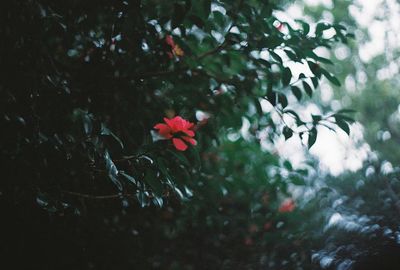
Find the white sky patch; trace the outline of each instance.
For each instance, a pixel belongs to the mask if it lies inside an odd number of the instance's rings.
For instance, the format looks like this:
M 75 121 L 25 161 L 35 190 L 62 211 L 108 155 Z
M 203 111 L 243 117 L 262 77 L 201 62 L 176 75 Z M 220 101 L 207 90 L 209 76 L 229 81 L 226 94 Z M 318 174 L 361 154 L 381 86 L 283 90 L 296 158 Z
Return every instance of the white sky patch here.
M 321 167 L 328 170 L 332 175 L 338 175 L 345 170 L 355 171 L 362 167 L 362 163 L 367 157 L 370 150 L 369 145 L 365 143 L 360 146 L 356 143 L 362 138 L 362 128 L 360 124 L 353 124 L 351 127 L 351 132 L 350 137 L 337 127 L 336 132 L 334 132 L 322 127 L 318 127 L 318 136 L 315 145 L 311 148 L 310 152 L 319 158 Z
M 307 5 L 314 6 L 322 5 L 327 8 L 332 8 L 333 6 L 332 0 L 306 0 Z
M 378 21 L 372 21 L 368 29 L 369 34 L 372 40 L 368 42 L 360 45 L 359 52 L 360 57 L 363 62 L 368 62 L 374 57 L 378 55 L 383 53 L 385 49 L 385 36 L 386 22 Z
M 350 14 L 354 17 L 360 27 L 367 29 L 369 36 L 369 41 L 359 45 L 359 56 L 363 62 L 368 63 L 376 56 L 394 49 L 399 47 L 400 41 L 400 4 L 395 0 L 354 0 L 349 9 Z M 318 127 L 317 141 L 309 152 L 319 159 L 321 168 L 336 176 L 346 170 L 356 171 L 361 168 L 363 163 L 372 152 L 368 144 L 363 141 L 363 128 L 359 123 L 351 124 L 351 132 L 349 137 L 340 128 L 335 128 L 335 133 L 324 127 Z M 305 153 L 306 138 L 303 143 L 296 134 L 287 141 L 282 138 L 276 142 L 275 149 L 283 157 L 289 159 L 295 167 L 303 165 L 306 160 Z M 304 16 L 302 7 L 298 4 L 293 4 L 284 12 L 276 12 L 275 15 L 279 20 L 290 23 L 295 28 L 299 27 L 294 19 L 302 19 L 312 24 L 311 17 Z M 320 88 L 322 102 L 329 104 L 334 111 L 346 106 L 346 100 L 338 101 L 333 99 L 333 88 L 324 81 Z M 366 74 L 362 71 L 358 71 L 355 77 L 348 75 L 344 82 L 344 86 L 351 94 L 364 87 L 366 82 Z M 400 69 L 398 63 L 390 62 L 387 66 L 378 71 L 377 76 L 381 80 L 390 78 L 397 75 Z M 302 65 L 288 61 L 284 64 L 290 68 L 295 78 L 302 72 L 310 76 L 310 71 Z M 307 121 L 311 113 L 316 114 L 320 112 L 318 106 L 310 105 L 299 109 L 299 115 Z M 352 56 L 348 48 L 344 46 L 338 46 L 333 52 L 340 61 Z M 321 5 L 328 9 L 334 8 L 333 0 L 303 0 L 308 5 L 314 6 Z M 318 49 L 315 54 L 325 57 L 329 57 L 330 51 Z M 273 110 L 268 102 L 262 103 L 263 110 L 268 111 Z M 328 10 L 322 17 L 329 22 L 333 18 Z M 314 32 L 315 26 L 311 25 L 310 36 Z M 284 53 L 277 52 L 286 60 Z M 389 165 L 386 170 L 390 171 Z M 386 10 L 384 3 L 388 6 Z M 358 34 L 356 29 L 352 29 Z

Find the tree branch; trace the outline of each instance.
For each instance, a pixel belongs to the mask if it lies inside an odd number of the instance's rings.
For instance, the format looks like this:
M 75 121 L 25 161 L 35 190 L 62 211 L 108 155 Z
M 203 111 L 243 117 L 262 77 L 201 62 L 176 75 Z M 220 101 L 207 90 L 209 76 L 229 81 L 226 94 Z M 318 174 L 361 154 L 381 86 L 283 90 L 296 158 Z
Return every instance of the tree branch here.
M 124 197 L 132 197 L 136 194 L 122 193 L 105 195 L 97 195 L 87 194 L 76 192 L 64 190 L 61 191 L 61 192 L 66 194 L 75 196 L 88 199 L 115 199 Z

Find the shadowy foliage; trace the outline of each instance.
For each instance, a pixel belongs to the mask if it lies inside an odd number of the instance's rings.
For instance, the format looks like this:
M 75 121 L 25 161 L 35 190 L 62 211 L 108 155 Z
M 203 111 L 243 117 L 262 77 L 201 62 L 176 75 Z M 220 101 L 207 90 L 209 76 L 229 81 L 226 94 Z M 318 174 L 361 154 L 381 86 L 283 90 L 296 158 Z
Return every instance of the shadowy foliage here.
M 5 222 L 8 246 L 2 246 L 2 253 L 11 258 L 26 254 L 27 258 L 15 264 L 52 269 L 126 269 L 134 267 L 141 269 L 254 269 L 262 267 L 285 269 L 300 269 L 311 262 L 303 246 L 307 236 L 297 224 L 302 218 L 289 190 L 307 184 L 308 169 L 296 169 L 271 151 L 262 150 L 260 142 L 267 141 L 273 146 L 276 138 L 298 136 L 310 147 L 316 142 L 318 125 L 338 126 L 349 134 L 349 123 L 353 121 L 346 110 L 315 115 L 307 122 L 299 116 L 297 105 L 313 96 L 323 77 L 338 87 L 341 83 L 329 70 L 330 60 L 317 55 L 314 50 L 320 47 L 330 48 L 336 42 L 346 42 L 349 35 L 342 25 L 321 22 L 312 26 L 302 20 L 293 25 L 278 20 L 273 13 L 279 8 L 273 1 L 63 1 L 26 0 L 1 3 L 3 48 L 0 56 L 4 67 L 0 89 L 2 134 L 0 147 L 3 177 L 0 188 L 2 204 L 8 214 Z M 300 63 L 311 72 L 294 76 L 289 63 Z

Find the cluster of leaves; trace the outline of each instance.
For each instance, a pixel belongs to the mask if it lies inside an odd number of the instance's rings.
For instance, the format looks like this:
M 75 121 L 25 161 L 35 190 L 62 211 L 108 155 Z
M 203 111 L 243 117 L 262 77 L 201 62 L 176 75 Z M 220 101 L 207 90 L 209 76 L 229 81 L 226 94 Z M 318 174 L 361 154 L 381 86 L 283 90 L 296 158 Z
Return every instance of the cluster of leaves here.
M 205 262 L 218 268 L 232 269 L 237 263 L 244 267 L 266 266 L 293 269 L 308 259 L 301 247 L 305 237 L 293 221 L 301 219 L 296 210 L 289 215 L 279 212 L 279 204 L 290 195 L 289 189 L 307 182 L 307 171 L 293 169 L 290 163 L 281 161 L 279 156 L 261 151 L 259 143 L 263 131 L 271 141 L 282 134 L 287 139 L 296 134 L 302 138 L 307 133 L 310 148 L 317 138 L 317 126 L 335 124 L 348 133 L 351 120 L 346 110 L 312 116 L 312 122 L 303 121 L 294 107 L 299 102 L 307 102 L 306 96 L 311 97 L 324 77 L 336 86 L 340 84 L 324 65 L 332 64 L 329 60 L 315 54 L 314 49 L 321 47 L 330 48 L 335 42 L 345 42 L 349 35 L 341 24 L 318 23 L 312 33 L 310 25 L 303 21 L 294 26 L 278 20 L 273 13 L 279 7 L 272 1 L 156 1 L 111 1 L 101 4 L 74 0 L 58 3 L 41 0 L 7 1 L 4 10 L 2 62 L 7 66 L 0 88 L 1 127 L 4 132 L 0 135 L 3 172 L 7 176 L 1 184 L 1 195 L 13 213 L 10 217 L 27 222 L 39 217 L 23 237 L 43 228 L 40 222 L 49 222 L 35 209 L 34 200 L 55 219 L 56 229 L 48 229 L 54 238 L 73 242 L 65 249 L 72 253 L 106 243 L 121 251 L 121 262 L 107 261 L 109 251 L 103 251 L 105 256 L 82 255 L 76 263 L 89 263 L 89 268 L 101 265 L 105 268 L 138 264 L 143 268 L 197 267 L 196 251 L 201 251 Z M 166 116 L 172 118 L 175 114 L 197 124 L 196 139 L 198 144 L 184 152 L 177 151 L 168 140 L 154 140 L 153 127 Z M 294 62 L 300 63 L 312 73 L 302 73 L 295 79 L 289 65 Z M 250 137 L 243 141 L 239 132 L 244 118 L 250 122 Z M 81 235 L 95 227 L 94 236 L 105 237 L 91 241 Z M 281 243 L 288 239 L 296 248 L 293 254 Z M 260 247 L 268 254 L 259 262 L 258 253 L 251 252 Z M 295 120 L 289 127 L 283 120 L 287 115 Z M 70 229 L 64 219 L 78 225 L 76 230 Z M 265 101 L 272 105 L 273 111 L 263 109 Z M 201 113 L 209 116 L 205 121 L 196 116 Z M 50 242 L 41 243 L 52 253 Z M 179 241 L 186 243 L 179 247 L 170 245 Z M 187 205 L 178 203 L 193 198 Z M 282 117 L 278 120 L 273 117 L 274 112 Z M 333 35 L 326 35 L 326 30 L 334 31 Z M 221 251 L 220 246 L 233 248 Z M 126 254 L 135 249 L 136 255 Z M 112 240 L 117 234 L 119 243 Z
M 295 29 L 286 22 L 287 34 L 275 26 L 277 20 L 272 13 L 276 7 L 273 3 L 238 1 L 170 2 L 161 4 L 157 1 L 133 2 L 113 1 L 95 8 L 79 2 L 59 4 L 37 1 L 17 2 L 8 7 L 5 29 L 7 43 L 5 61 L 8 66 L 6 78 L 2 85 L 3 119 L 6 131 L 2 139 L 2 155 L 7 156 L 11 167 L 24 167 L 23 171 L 29 171 L 28 183 L 12 180 L 12 184 L 38 192 L 44 197 L 48 194 L 66 201 L 80 194 L 109 194 L 112 188 L 109 183 L 114 184 L 121 199 L 135 197 L 143 205 L 148 205 L 149 201 L 162 205 L 163 197 L 172 193 L 184 198 L 185 183 L 194 181 L 199 169 L 190 162 L 197 160 L 195 152 L 189 157 L 173 151 L 164 142 L 152 143 L 151 128 L 166 114 L 179 114 L 193 121 L 197 111 L 205 111 L 212 116 L 207 126 L 199 132 L 199 150 L 212 146 L 219 128 L 238 128 L 249 104 L 253 103 L 264 120 L 254 126 L 257 131 L 269 125 L 275 134 L 277 124 L 261 108 L 260 99 L 266 99 L 279 110 L 296 118 L 296 125 L 306 127 L 298 134 L 309 133 L 309 147 L 316 139 L 316 127 L 324 118 L 315 115 L 313 123 L 304 123 L 293 110 L 288 109 L 287 92 L 289 87 L 300 101 L 302 95 L 298 83 L 311 96 L 312 90 L 307 81 L 311 80 L 316 88 L 322 75 L 337 85 L 337 80 L 319 63 L 331 63 L 312 51 L 321 46 L 329 48 L 333 42 L 346 40 L 345 29 L 339 25 L 318 24 L 314 35 L 309 34 L 310 25 L 300 21 L 302 28 Z M 315 76 L 310 78 L 301 73 L 298 79 L 292 77 L 287 61 L 304 62 Z M 185 53 L 172 59 L 167 54 L 171 48 L 165 42 L 165 35 L 170 35 Z M 348 132 L 347 119 L 336 114 L 336 123 Z M 331 37 L 324 37 L 324 31 L 333 28 L 337 33 Z M 291 137 L 293 127 L 285 127 L 285 138 Z M 276 51 L 283 51 L 289 57 L 285 61 Z

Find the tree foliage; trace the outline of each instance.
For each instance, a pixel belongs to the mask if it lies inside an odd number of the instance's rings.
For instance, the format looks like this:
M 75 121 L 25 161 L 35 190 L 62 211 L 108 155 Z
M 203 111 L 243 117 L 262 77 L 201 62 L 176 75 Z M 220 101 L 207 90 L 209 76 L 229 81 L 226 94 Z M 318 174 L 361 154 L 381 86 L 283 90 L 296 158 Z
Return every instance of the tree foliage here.
M 4 178 L 1 185 L 2 198 L 11 212 L 9 227 L 19 218 L 21 229 L 29 218 L 31 227 L 15 244 L 17 249 L 27 236 L 50 254 L 52 241 L 40 241 L 32 232 L 45 230 L 47 223 L 53 237 L 70 241 L 70 246 L 63 246 L 69 255 L 88 248 L 71 267 L 124 268 L 128 265 L 138 265 L 142 268 L 191 269 L 204 260 L 211 268 L 230 269 L 237 263 L 245 267 L 274 264 L 291 269 L 306 257 L 299 245 L 306 237 L 299 229 L 287 230 L 299 216 L 295 213 L 290 216 L 279 210 L 280 202 L 290 196 L 289 187 L 306 184 L 308 171 L 293 169 L 290 162 L 281 160 L 276 154 L 261 150 L 260 142 L 267 140 L 273 145 L 276 138 L 298 136 L 311 148 L 317 139 L 317 126 L 335 124 L 348 133 L 351 119 L 345 111 L 313 115 L 309 123 L 299 116 L 296 105 L 313 96 L 323 77 L 338 87 L 340 83 L 330 71 L 333 62 L 316 54 L 314 49 L 322 47 L 329 49 L 338 42 L 346 42 L 349 35 L 343 25 L 320 22 L 313 26 L 302 20 L 295 25 L 278 20 L 273 13 L 280 8 L 274 1 L 111 1 L 99 3 L 76 1 L 55 2 L 34 0 L 4 2 L 2 31 L 5 46 L 2 50 L 2 62 L 6 67 L 1 84 L 1 153 Z M 178 115 L 194 124 L 196 144 L 183 151 L 158 134 L 155 124 Z M 271 252 L 261 261 L 248 255 L 254 243 Z M 290 239 L 299 251 L 289 259 L 278 239 Z M 301 63 L 308 72 L 295 76 L 289 63 Z M 96 245 L 108 245 L 100 254 L 92 254 Z M 82 235 L 92 229 L 93 242 Z M 219 249 L 230 245 L 237 246 L 230 251 Z M 180 241 L 186 241 L 182 246 L 167 246 Z M 200 239 L 211 232 L 215 237 Z M 195 257 L 197 250 L 201 254 L 199 262 Z M 173 136 L 185 137 L 178 130 Z M 334 35 L 326 35 L 327 30 L 333 31 Z M 34 201 L 46 212 L 37 209 Z

